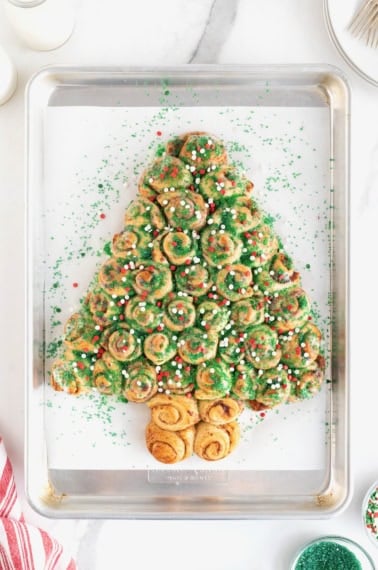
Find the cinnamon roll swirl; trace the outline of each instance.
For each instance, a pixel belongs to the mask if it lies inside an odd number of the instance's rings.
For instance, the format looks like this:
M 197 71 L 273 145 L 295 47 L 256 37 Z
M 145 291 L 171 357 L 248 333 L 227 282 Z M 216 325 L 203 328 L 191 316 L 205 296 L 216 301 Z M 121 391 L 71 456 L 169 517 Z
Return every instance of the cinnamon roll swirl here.
M 195 428 L 191 426 L 185 429 L 177 431 L 168 431 L 157 426 L 154 422 L 150 422 L 147 426 L 145 436 L 147 449 L 155 459 L 162 463 L 169 464 L 173 464 L 184 460 L 190 457 L 193 453 L 193 449 L 195 433 Z
M 196 424 L 200 420 L 199 415 L 198 406 L 196 400 L 187 396 L 175 395 L 157 394 L 147 402 L 147 406 L 151 409 L 151 418 L 156 425 L 162 429 L 170 431 L 180 431 Z
M 194 444 L 194 452 L 201 458 L 208 461 L 215 461 L 223 459 L 229 455 L 234 450 L 238 444 L 240 439 L 240 427 L 237 421 L 222 425 L 216 425 L 207 423 L 201 421 L 197 426 Z

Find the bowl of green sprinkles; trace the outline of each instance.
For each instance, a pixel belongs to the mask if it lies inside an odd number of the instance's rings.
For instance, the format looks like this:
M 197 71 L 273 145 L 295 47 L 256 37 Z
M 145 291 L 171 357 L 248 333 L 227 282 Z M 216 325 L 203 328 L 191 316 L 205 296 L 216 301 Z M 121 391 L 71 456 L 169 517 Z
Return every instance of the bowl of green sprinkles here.
M 378 479 L 369 489 L 366 494 L 363 503 L 363 523 L 366 531 L 369 537 L 374 544 L 378 547 Z
M 325 536 L 312 541 L 306 544 L 297 554 L 291 566 L 291 570 L 375 570 L 375 566 L 373 561 L 367 552 L 360 546 L 350 539 L 339 536 Z

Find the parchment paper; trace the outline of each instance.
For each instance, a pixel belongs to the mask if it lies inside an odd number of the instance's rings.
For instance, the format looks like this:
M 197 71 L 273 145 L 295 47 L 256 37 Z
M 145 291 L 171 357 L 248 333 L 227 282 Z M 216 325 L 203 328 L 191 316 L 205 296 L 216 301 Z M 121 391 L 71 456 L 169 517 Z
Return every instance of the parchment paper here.
M 276 219 L 274 227 L 302 275 L 303 286 L 311 296 L 327 346 L 329 341 L 329 290 L 330 274 L 329 263 L 330 169 L 332 165 L 329 143 L 328 109 L 324 108 L 228 107 L 133 108 L 69 107 L 53 107 L 46 110 L 44 118 L 45 220 L 46 262 L 45 319 L 47 352 L 51 355 L 68 316 L 80 307 L 79 301 L 105 257 L 103 249 L 114 233 L 122 230 L 124 209 L 135 195 L 139 175 L 150 160 L 158 144 L 177 134 L 191 130 L 205 130 L 226 141 L 230 159 L 246 172 L 255 185 L 255 196 L 259 205 Z M 168 468 L 153 459 L 145 448 L 144 430 L 149 418 L 149 409 L 144 405 L 118 403 L 114 399 L 93 394 L 77 397 L 54 392 L 47 384 L 41 394 L 41 403 L 44 407 L 49 467 L 67 469 L 113 469 Z M 195 457 L 175 465 L 174 469 L 323 469 L 326 461 L 329 384 L 324 384 L 322 392 L 310 401 L 282 406 L 269 412 L 264 418 L 248 409 L 241 415 L 242 441 L 234 453 L 220 462 L 210 464 Z M 52 360 L 47 358 L 46 371 Z

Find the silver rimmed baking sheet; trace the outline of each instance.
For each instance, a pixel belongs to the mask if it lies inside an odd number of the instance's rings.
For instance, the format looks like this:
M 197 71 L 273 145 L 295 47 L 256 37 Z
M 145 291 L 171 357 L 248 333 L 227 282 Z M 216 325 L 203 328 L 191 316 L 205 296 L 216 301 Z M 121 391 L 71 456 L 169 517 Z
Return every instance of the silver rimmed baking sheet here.
M 348 401 L 348 200 L 349 107 L 348 88 L 340 72 L 328 66 L 189 66 L 173 68 L 90 68 L 52 67 L 44 69 L 30 81 L 27 92 L 27 264 L 27 413 L 26 480 L 29 499 L 36 509 L 50 517 L 189 518 L 327 517 L 340 512 L 349 498 Z M 235 453 L 221 462 L 207 463 L 194 457 L 184 463 L 168 467 L 154 462 L 144 447 L 144 427 L 148 420 L 148 407 L 121 403 L 93 394 L 77 398 L 52 391 L 47 375 L 68 315 L 80 305 L 80 299 L 105 256 L 104 248 L 113 234 L 121 229 L 124 209 L 135 195 L 138 176 L 160 142 L 172 135 L 192 130 L 210 131 L 225 140 L 230 157 L 254 182 L 257 202 L 272 216 L 275 228 L 302 275 L 304 286 L 310 293 L 324 334 L 327 359 L 327 380 L 318 396 L 300 404 L 285 405 L 266 414 L 243 413 L 242 440 Z

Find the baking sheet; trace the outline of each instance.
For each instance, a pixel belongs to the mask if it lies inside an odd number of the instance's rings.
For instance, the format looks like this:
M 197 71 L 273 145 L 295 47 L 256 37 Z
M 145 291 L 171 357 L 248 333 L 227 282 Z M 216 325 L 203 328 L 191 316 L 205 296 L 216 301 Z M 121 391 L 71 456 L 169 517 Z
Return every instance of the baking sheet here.
M 324 335 L 327 359 L 329 365 L 330 320 L 330 192 L 333 163 L 330 147 L 328 107 L 275 107 L 253 106 L 185 107 L 169 103 L 168 89 L 162 91 L 162 107 L 111 108 L 107 107 L 48 107 L 44 113 L 44 179 L 46 264 L 45 279 L 45 338 L 47 354 L 53 355 L 65 321 L 79 306 L 79 301 L 106 255 L 103 249 L 114 233 L 121 231 L 124 209 L 136 193 L 137 179 L 159 143 L 176 134 L 191 130 L 206 130 L 225 140 L 231 158 L 255 183 L 255 196 L 260 206 L 275 218 L 275 229 L 302 275 L 303 285 L 310 295 Z M 144 405 L 118 403 L 112 398 L 92 394 L 78 398 L 55 392 L 47 385 L 40 389 L 40 403 L 44 407 L 48 465 L 51 469 L 167 469 L 152 458 L 145 448 L 144 428 L 148 421 L 149 409 Z M 329 410 L 330 388 L 325 382 L 321 394 L 309 401 L 279 407 L 262 416 L 246 409 L 241 417 L 242 441 L 233 454 L 220 462 L 210 464 L 196 457 L 175 465 L 174 469 L 219 470 L 325 470 L 329 451 Z M 331 378 L 329 366 L 325 378 Z M 46 372 L 51 361 L 46 359 Z

